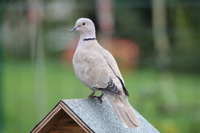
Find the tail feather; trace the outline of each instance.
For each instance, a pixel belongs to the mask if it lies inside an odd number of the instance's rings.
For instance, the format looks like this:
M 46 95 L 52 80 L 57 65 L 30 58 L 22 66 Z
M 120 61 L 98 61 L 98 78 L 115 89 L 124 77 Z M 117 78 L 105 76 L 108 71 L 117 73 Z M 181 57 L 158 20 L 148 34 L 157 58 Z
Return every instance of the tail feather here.
M 135 128 L 140 126 L 140 123 L 138 118 L 133 109 L 129 103 L 126 97 L 127 96 L 122 96 L 107 94 L 109 95 L 106 95 L 115 111 L 118 117 L 125 126 L 129 128 Z

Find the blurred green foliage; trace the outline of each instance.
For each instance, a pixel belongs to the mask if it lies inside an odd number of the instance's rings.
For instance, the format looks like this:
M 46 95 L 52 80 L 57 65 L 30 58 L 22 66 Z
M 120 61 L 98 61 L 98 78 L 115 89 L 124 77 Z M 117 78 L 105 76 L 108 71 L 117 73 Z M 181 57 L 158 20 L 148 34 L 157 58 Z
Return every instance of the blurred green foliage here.
M 198 12 L 200 12 L 200 2 L 197 0 L 192 1 L 188 0 L 165 0 L 165 5 L 167 10 L 166 14 L 167 14 L 166 20 L 167 28 L 167 32 L 169 37 L 170 49 L 170 55 L 172 59 L 171 65 L 170 67 L 175 70 L 180 71 L 186 71 L 195 73 L 199 72 L 200 62 L 200 19 L 198 16 Z M 140 62 L 141 66 L 154 66 L 154 60 L 151 60 L 156 56 L 156 52 L 154 47 L 154 43 L 152 29 L 153 31 L 152 22 L 152 0 L 128 0 L 124 1 L 120 0 L 115 0 L 115 14 L 116 28 L 114 34 L 117 36 L 123 37 L 130 38 L 136 42 L 140 46 L 141 50 L 141 58 Z
M 35 84 L 34 77 L 34 71 L 32 65 L 28 62 L 11 61 L 5 63 L 4 79 L 5 97 L 4 108 L 6 121 L 5 122 L 5 133 L 19 132 L 23 133 L 28 132 L 53 108 L 60 99 L 86 98 L 90 94 L 90 90 L 87 88 L 76 78 L 71 65 L 62 63 L 57 61 L 49 61 L 45 64 L 46 70 L 46 80 L 48 105 L 43 114 L 36 118 L 36 112 L 37 96 L 40 92 L 35 92 L 34 88 Z M 200 111 L 199 100 L 198 101 L 200 90 L 200 76 L 189 74 L 185 74 L 174 72 L 173 75 L 176 88 L 176 92 L 179 104 L 175 106 L 173 103 L 168 104 L 163 98 L 163 94 L 160 89 L 159 80 L 159 73 L 153 68 L 148 69 L 140 69 L 136 71 L 127 71 L 122 73 L 128 90 L 130 94 L 129 100 L 132 106 L 137 110 L 153 125 L 161 132 L 174 133 L 181 133 L 200 132 L 199 122 L 200 123 L 199 115 Z

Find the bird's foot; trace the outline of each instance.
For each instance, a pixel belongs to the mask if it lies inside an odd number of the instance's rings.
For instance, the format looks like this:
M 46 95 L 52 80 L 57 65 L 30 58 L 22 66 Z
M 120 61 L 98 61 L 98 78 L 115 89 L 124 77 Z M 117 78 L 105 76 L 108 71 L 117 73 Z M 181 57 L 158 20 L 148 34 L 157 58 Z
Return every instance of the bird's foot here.
M 93 96 L 93 98 L 98 98 L 101 103 L 102 103 L 102 99 L 104 95 L 104 94 L 99 95 L 101 96 Z
M 95 91 L 94 91 L 87 97 L 90 98 L 94 98 Z
M 104 95 L 102 92 L 102 94 L 98 96 L 94 96 L 95 92 L 95 91 L 91 93 L 88 97 L 89 98 L 98 98 L 101 103 L 102 103 L 102 99 Z

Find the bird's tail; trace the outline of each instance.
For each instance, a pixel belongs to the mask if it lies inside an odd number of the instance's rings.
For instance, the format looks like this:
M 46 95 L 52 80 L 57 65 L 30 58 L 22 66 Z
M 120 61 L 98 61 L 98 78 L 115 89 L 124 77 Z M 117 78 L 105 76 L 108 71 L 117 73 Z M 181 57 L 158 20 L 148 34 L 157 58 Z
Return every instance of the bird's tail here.
M 106 96 L 109 100 L 116 113 L 118 117 L 125 126 L 129 128 L 135 128 L 140 126 L 140 123 L 138 118 L 133 109 L 129 103 L 126 97 L 127 96 L 120 95 L 119 97 L 118 95 L 106 94 Z

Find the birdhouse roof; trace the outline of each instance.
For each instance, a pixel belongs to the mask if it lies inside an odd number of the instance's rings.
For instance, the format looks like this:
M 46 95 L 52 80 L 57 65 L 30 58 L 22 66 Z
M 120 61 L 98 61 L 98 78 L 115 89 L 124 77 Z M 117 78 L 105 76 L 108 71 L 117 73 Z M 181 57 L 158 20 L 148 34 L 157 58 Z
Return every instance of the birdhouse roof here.
M 137 128 L 130 129 L 123 126 L 117 116 L 107 98 L 103 98 L 103 102 L 101 102 L 97 99 L 92 99 L 88 98 L 90 99 L 73 99 L 61 100 L 43 119 L 43 120 L 36 125 L 31 132 L 32 133 L 40 133 L 52 131 L 61 131 L 65 132 L 67 131 L 86 132 L 93 133 L 91 132 L 100 133 L 108 133 L 112 132 L 117 133 L 151 133 L 158 133 L 159 131 L 152 126 L 146 119 L 135 110 L 135 111 L 138 116 L 141 123 L 141 126 Z

